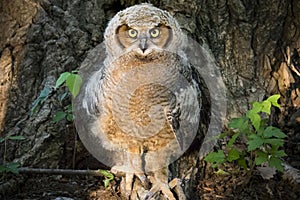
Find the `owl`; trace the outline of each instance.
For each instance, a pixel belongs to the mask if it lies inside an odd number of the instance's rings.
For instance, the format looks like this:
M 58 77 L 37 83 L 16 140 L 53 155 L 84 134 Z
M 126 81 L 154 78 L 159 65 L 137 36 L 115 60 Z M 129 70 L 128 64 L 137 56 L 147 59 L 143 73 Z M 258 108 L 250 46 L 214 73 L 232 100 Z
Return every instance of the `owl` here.
M 180 189 L 180 179 L 169 184 L 168 165 L 175 161 L 189 148 L 197 133 L 200 117 L 201 101 L 200 82 L 195 76 L 196 71 L 188 61 L 185 51 L 187 40 L 178 23 L 170 14 L 149 4 L 140 4 L 128 8 L 116 14 L 109 23 L 105 31 L 103 45 L 98 46 L 96 51 L 90 57 L 91 62 L 84 63 L 81 68 L 81 74 L 84 83 L 80 93 L 74 101 L 74 107 L 76 126 L 83 144 L 98 160 L 110 167 L 115 174 L 121 172 L 125 176 L 121 184 L 121 190 L 128 199 L 148 199 L 163 196 L 167 199 L 174 200 L 176 195 L 179 199 L 185 199 L 184 194 L 178 192 L 174 195 L 174 182 Z M 133 188 L 135 181 L 140 181 L 142 189 Z

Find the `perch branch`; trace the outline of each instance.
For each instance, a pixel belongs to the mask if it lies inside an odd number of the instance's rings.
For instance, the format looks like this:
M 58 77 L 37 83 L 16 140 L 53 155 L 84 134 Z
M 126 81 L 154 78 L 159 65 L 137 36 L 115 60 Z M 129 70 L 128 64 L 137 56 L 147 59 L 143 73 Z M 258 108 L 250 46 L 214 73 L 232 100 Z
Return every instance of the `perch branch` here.
M 19 168 L 19 173 L 30 174 L 42 174 L 59 175 L 82 175 L 99 176 L 105 176 L 98 170 L 80 170 L 62 169 L 49 169 L 33 168 L 21 167 L 23 168 Z

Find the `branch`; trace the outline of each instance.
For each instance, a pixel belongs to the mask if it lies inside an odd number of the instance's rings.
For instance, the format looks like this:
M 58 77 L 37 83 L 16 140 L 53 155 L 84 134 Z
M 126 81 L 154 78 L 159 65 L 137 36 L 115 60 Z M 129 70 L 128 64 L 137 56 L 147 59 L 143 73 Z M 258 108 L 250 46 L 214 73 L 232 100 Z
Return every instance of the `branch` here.
M 99 171 L 101 170 L 81 170 L 63 169 L 50 169 L 32 168 L 23 167 L 18 169 L 19 173 L 28 174 L 42 174 L 59 175 L 82 175 L 99 176 L 104 177 L 104 175 Z

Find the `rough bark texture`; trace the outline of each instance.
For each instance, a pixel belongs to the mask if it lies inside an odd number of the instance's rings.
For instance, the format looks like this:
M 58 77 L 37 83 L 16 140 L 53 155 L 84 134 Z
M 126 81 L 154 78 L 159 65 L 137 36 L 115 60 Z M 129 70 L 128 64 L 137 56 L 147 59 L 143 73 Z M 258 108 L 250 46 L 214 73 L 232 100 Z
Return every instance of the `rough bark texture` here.
M 51 97 L 38 110 L 34 116 L 29 116 L 32 104 L 44 87 L 53 87 L 60 73 L 77 69 L 89 51 L 102 41 L 103 33 L 109 19 L 121 9 L 144 1 L 123 0 L 119 1 L 109 0 L 88 0 L 84 1 L 74 0 L 26 0 L 20 1 L 0 0 L 0 136 L 15 135 L 22 135 L 28 139 L 21 142 L 8 142 L 7 160 L 20 161 L 23 166 L 46 168 L 72 168 L 73 147 L 75 142 L 79 152 L 74 164 L 76 168 L 90 168 L 102 166 L 87 153 L 77 140 L 73 125 L 66 122 L 53 123 L 52 118 L 56 112 L 69 103 L 70 99 L 61 104 L 58 100 L 59 96 L 66 91 L 61 90 L 51 93 Z M 287 161 L 295 167 L 300 168 L 299 148 L 300 138 L 299 128 L 300 118 L 300 99 L 299 74 L 291 69 L 292 64 L 299 73 L 300 69 L 300 1 L 288 1 L 268 0 L 264 1 L 238 0 L 203 1 L 199 0 L 173 1 L 165 0 L 161 1 L 149 1 L 156 6 L 169 11 L 179 22 L 184 30 L 196 40 L 211 50 L 221 71 L 228 90 L 228 119 L 241 114 L 248 110 L 251 102 L 258 101 L 271 94 L 279 93 L 283 96 L 280 100 L 282 108 L 279 112 L 275 113 L 272 123 L 286 130 L 289 137 L 286 144 L 288 156 Z

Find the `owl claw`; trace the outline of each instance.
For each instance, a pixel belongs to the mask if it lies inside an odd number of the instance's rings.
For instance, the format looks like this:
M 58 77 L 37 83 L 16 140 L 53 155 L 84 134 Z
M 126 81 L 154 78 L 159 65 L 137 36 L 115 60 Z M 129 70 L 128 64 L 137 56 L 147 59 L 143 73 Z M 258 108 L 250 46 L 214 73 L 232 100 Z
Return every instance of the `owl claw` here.
M 157 196 L 160 192 L 167 198 L 165 199 L 172 200 L 176 200 L 173 194 L 170 189 L 170 187 L 166 184 L 161 183 L 157 183 L 157 184 L 153 186 L 149 192 L 147 194 L 144 199 L 144 200 L 148 200 L 155 196 L 156 194 Z
M 149 200 L 153 198 L 154 199 L 161 193 L 164 195 L 165 199 L 172 200 L 186 200 L 186 199 L 185 195 L 181 186 L 181 180 L 177 178 L 173 179 L 169 184 L 156 179 L 154 177 L 150 177 L 150 181 L 153 183 L 153 187 L 151 189 L 146 195 L 144 198 L 144 200 Z M 176 193 L 177 197 L 176 199 L 171 189 Z
M 120 184 L 120 188 L 122 195 L 126 197 L 128 199 L 137 199 L 135 198 L 137 194 L 133 190 L 133 184 L 135 176 L 141 181 L 141 185 L 147 190 L 150 188 L 150 184 L 149 180 L 144 173 L 125 173 L 128 168 L 127 166 L 115 166 L 111 168 L 111 172 L 115 174 L 117 176 L 122 176 L 122 180 Z

